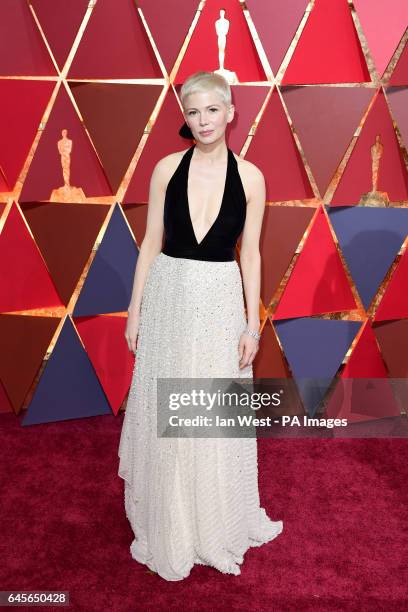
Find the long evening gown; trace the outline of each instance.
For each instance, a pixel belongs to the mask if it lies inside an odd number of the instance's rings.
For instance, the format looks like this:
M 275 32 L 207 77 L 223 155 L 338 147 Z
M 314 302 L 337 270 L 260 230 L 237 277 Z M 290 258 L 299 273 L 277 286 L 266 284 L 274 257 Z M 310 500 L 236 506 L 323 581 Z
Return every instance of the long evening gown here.
M 272 521 L 260 505 L 256 438 L 166 438 L 157 436 L 157 378 L 253 378 L 252 364 L 239 370 L 238 341 L 246 325 L 242 279 L 235 255 L 235 247 L 246 218 L 246 200 L 235 157 L 229 147 L 225 187 L 218 217 L 202 241 L 197 241 L 191 219 L 188 202 L 188 174 L 195 143 L 184 154 L 167 187 L 164 208 L 165 244 L 149 268 L 143 293 L 134 371 L 126 408 L 118 452 L 120 457 L 118 474 L 124 481 L 125 512 L 135 536 L 130 547 L 131 556 L 167 580 L 176 581 L 186 578 L 195 564 L 211 566 L 224 573 L 238 575 L 244 554 L 250 547 L 259 546 L 275 538 L 283 529 L 282 520 Z

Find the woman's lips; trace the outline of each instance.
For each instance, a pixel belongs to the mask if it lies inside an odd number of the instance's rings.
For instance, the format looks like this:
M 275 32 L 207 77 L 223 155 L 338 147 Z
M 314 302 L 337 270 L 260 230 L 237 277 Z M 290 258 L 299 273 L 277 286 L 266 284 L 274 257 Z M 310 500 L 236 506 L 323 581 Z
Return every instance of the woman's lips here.
M 210 130 L 206 131 L 200 132 L 200 134 L 205 136 L 210 134 L 214 131 L 213 130 Z

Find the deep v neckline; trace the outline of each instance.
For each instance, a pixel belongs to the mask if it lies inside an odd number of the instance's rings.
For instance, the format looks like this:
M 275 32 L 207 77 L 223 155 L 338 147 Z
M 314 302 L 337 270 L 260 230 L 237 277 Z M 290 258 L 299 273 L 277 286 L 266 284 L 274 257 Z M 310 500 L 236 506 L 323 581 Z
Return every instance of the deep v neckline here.
M 202 241 L 198 242 L 191 217 L 189 201 L 188 190 L 189 173 L 190 165 L 194 149 L 196 145 L 194 144 L 191 148 L 191 152 L 189 156 L 187 164 L 186 177 L 185 200 L 186 202 L 187 214 L 193 237 L 197 246 L 202 245 L 218 221 L 220 217 L 224 203 L 226 195 L 231 162 L 231 153 L 229 148 L 227 146 L 227 167 L 226 169 L 224 187 L 222 197 L 217 216 L 212 224 L 201 240 Z

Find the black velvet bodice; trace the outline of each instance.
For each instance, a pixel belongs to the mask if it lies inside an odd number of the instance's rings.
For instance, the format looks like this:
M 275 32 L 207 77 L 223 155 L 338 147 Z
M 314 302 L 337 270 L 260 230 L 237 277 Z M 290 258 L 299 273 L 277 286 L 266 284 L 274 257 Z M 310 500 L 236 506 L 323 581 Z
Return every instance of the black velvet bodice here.
M 210 261 L 230 261 L 235 259 L 235 248 L 237 240 L 243 229 L 246 216 L 246 197 L 238 169 L 238 164 L 232 151 L 228 147 L 228 158 L 226 178 L 222 202 L 217 218 L 201 242 L 197 241 L 191 220 L 188 202 L 188 193 L 187 188 L 190 162 L 195 147 L 195 143 L 184 154 L 179 164 L 167 185 L 164 206 L 164 231 L 165 239 L 162 252 L 168 256 Z

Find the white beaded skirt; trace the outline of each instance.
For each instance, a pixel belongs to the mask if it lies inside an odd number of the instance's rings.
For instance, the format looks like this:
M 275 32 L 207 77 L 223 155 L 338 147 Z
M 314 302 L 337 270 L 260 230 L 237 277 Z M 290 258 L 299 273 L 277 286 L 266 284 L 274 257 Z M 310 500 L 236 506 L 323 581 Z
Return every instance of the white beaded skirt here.
M 157 378 L 253 378 L 252 365 L 239 369 L 238 341 L 246 325 L 242 280 L 237 261 L 217 262 L 170 257 L 161 252 L 154 259 L 149 269 L 143 292 L 134 371 L 126 407 L 118 452 L 120 460 L 118 474 L 124 481 L 125 512 L 135 536 L 130 547 L 131 556 L 167 580 L 176 581 L 186 578 L 195 564 L 212 566 L 223 573 L 239 575 L 244 553 L 251 547 L 259 546 L 275 538 L 283 529 L 282 520 L 272 521 L 260 505 L 256 438 L 186 437 L 173 438 L 157 437 Z

